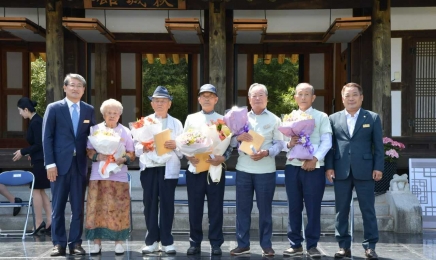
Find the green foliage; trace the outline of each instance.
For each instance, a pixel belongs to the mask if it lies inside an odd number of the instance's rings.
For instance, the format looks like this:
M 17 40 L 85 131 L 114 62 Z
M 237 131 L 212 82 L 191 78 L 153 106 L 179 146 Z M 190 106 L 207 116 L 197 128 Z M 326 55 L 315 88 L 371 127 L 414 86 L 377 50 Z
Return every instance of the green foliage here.
M 31 94 L 30 98 L 38 103 L 36 110 L 37 113 L 42 116 L 44 115 L 46 108 L 46 62 L 40 57 L 33 62 L 31 62 L 31 88 L 30 92 Z
M 299 67 L 298 63 L 294 64 L 291 63 L 289 58 L 285 58 L 284 64 L 279 64 L 277 58 L 272 59 L 270 64 L 264 64 L 263 60 L 259 59 L 258 63 L 254 65 L 254 82 L 264 84 L 268 90 L 268 110 L 280 117 L 281 114 L 287 114 L 294 110 L 299 108 L 294 98 L 295 92 L 295 87 L 299 81 L 299 73 L 298 69 Z
M 147 59 L 143 59 L 142 64 L 142 98 L 143 106 L 142 115 L 145 116 L 154 112 L 147 97 L 152 95 L 157 86 L 165 86 L 173 97 L 172 105 L 169 111 L 170 115 L 178 119 L 179 119 L 183 124 L 188 114 L 188 64 L 185 59 L 180 59 L 179 64 L 174 64 L 172 60 L 168 59 L 166 64 L 161 64 L 159 58 L 156 58 L 153 64 L 148 64 Z

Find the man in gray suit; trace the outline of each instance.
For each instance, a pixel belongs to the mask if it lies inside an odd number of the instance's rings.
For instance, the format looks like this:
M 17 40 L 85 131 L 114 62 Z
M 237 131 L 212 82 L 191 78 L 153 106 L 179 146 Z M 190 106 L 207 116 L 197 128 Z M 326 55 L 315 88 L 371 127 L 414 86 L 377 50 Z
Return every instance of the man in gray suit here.
M 375 249 L 378 238 L 378 230 L 374 204 L 375 200 L 374 191 L 375 181 L 381 180 L 384 167 L 384 154 L 381 121 L 379 115 L 371 111 L 364 110 L 361 106 L 363 99 L 362 87 L 355 83 L 348 83 L 343 88 L 341 92 L 345 110 L 333 114 L 329 117 L 333 132 L 332 148 L 327 155 L 325 160 L 326 176 L 329 180 L 334 182 L 336 214 L 335 233 L 340 249 L 335 255 L 335 258 L 351 257 L 351 237 L 348 232 L 348 219 L 353 186 L 355 188 L 363 219 L 364 233 L 364 240 L 362 244 L 365 250 L 365 259 L 378 259 Z

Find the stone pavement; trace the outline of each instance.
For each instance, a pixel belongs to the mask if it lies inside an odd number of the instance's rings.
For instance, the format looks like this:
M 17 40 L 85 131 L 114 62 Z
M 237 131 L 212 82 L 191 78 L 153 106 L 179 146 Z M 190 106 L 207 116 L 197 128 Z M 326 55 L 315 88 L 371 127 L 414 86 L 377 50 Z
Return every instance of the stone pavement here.
M 256 233 L 252 231 L 251 254 L 237 257 L 231 257 L 228 252 L 236 246 L 235 238 L 233 234 L 226 235 L 224 244 L 222 245 L 223 255 L 218 257 L 210 256 L 210 247 L 207 241 L 203 241 L 201 254 L 194 256 L 187 256 L 186 251 L 189 246 L 189 238 L 187 234 L 175 234 L 175 243 L 178 253 L 172 256 L 161 253 L 157 253 L 154 255 L 143 256 L 140 252 L 143 242 L 145 231 L 138 230 L 134 230 L 130 239 L 124 243 L 126 252 L 123 256 L 115 256 L 113 242 L 107 241 L 102 242 L 103 247 L 102 254 L 97 256 L 72 257 L 72 256 L 52 258 L 56 259 L 115 259 L 119 260 L 126 259 L 173 259 L 177 260 L 186 259 L 230 259 L 234 258 L 251 259 L 262 259 L 261 250 L 258 244 L 258 239 L 252 236 Z M 436 259 L 436 230 L 425 230 L 423 234 L 400 234 L 389 232 L 380 232 L 380 239 L 376 250 L 382 260 L 411 260 L 415 259 L 424 260 L 429 260 Z M 47 236 L 40 236 L 36 237 L 28 237 L 23 242 L 20 238 L 0 237 L 0 259 L 50 259 L 50 254 L 52 246 L 51 238 Z M 282 234 L 273 235 L 273 247 L 276 252 L 276 256 L 269 258 L 280 259 L 310 259 L 306 256 L 293 258 L 289 257 L 283 257 L 282 252 L 290 246 L 286 236 Z M 334 259 L 333 256 L 338 248 L 333 235 L 329 234 L 321 237 L 318 247 L 326 255 L 321 259 Z M 363 234 L 362 232 L 355 232 L 355 238 L 352 247 L 353 259 L 365 259 L 361 245 Z M 85 250 L 89 251 L 88 243 L 85 240 L 83 245 Z

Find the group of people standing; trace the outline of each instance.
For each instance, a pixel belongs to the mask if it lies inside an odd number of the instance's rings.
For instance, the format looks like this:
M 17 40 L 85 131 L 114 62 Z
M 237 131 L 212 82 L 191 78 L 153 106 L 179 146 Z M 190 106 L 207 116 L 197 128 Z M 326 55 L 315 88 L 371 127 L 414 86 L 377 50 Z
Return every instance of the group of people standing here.
M 53 197 L 51 223 L 47 220 L 51 230 L 54 247 L 51 256 L 65 255 L 67 245 L 72 255 L 85 255 L 81 238 L 84 221 L 86 238 L 94 241 L 90 254 L 101 253 L 101 239 L 115 240 L 115 253 L 124 253 L 122 242 L 128 237 L 130 224 L 127 167 L 136 157 L 151 151 L 149 147 L 133 140 L 129 130 L 118 122 L 123 110 L 122 103 L 112 99 L 105 101 L 100 108 L 105 122 L 96 125 L 93 107 L 80 100 L 85 91 L 86 80 L 78 74 L 68 74 L 64 81 L 65 99 L 49 104 L 43 120 L 30 108 L 19 106 L 22 116 L 38 123 L 43 151 L 45 166 Z M 283 255 L 296 256 L 303 254 L 301 227 L 303 204 L 306 209 L 308 221 L 305 231 L 308 256 L 316 258 L 322 255 L 317 246 L 320 236 L 321 203 L 324 191 L 326 177 L 334 183 L 336 199 L 336 237 L 340 248 L 334 258 L 350 257 L 351 238 L 348 232 L 348 217 L 353 186 L 356 190 L 364 224 L 364 246 L 366 259 L 376 259 L 375 246 L 378 240 L 378 232 L 374 206 L 374 181 L 381 180 L 383 168 L 383 148 L 381 123 L 378 115 L 361 107 L 363 99 L 362 87 L 352 82 L 342 88 L 342 98 L 345 109 L 330 116 L 311 107 L 315 99 L 313 86 L 301 82 L 296 88 L 295 98 L 299 107 L 298 112 L 309 114 L 315 119 L 315 128 L 310 138 L 314 148 L 312 160 L 301 161 L 296 159 L 286 161 L 285 182 L 289 205 L 288 236 L 290 247 L 284 251 Z M 254 192 L 259 213 L 259 242 L 264 256 L 275 256 L 272 246 L 272 203 L 276 185 L 276 169 L 274 157 L 282 151 L 290 150 L 297 144 L 298 138 L 286 138 L 278 129 L 282 121 L 267 109 L 268 91 L 264 85 L 255 83 L 248 89 L 248 98 L 251 108 L 248 114 L 248 128 L 260 134 L 265 138 L 259 150 L 250 155 L 240 151 L 236 168 L 236 233 L 237 247 L 229 252 L 236 256 L 250 253 L 250 228 Z M 175 138 L 185 131 L 224 118 L 214 110 L 219 98 L 215 86 L 206 83 L 198 91 L 198 101 L 202 110 L 188 116 L 183 127 L 181 122 L 168 114 L 173 99 L 165 87 L 159 86 L 149 98 L 155 113 L 148 116 L 160 121 L 163 129 L 171 129 L 171 140 L 165 142 L 165 148 L 170 150 L 171 158 L 164 163 L 140 163 L 140 179 L 143 190 L 144 213 L 147 229 L 142 254 L 149 254 L 160 251 L 170 254 L 177 253 L 171 232 L 174 216 L 174 197 L 183 155 L 176 146 Z M 223 202 L 225 190 L 225 177 L 218 183 L 214 183 L 206 172 L 196 173 L 195 166 L 200 162 L 194 157 L 186 156 L 191 166 L 186 172 L 189 211 L 190 245 L 186 254 L 193 255 L 200 253 L 203 239 L 202 225 L 205 195 L 207 197 L 209 224 L 208 238 L 212 255 L 221 255 L 223 241 Z M 102 127 L 109 127 L 119 132 L 127 155 L 116 160 L 116 164 L 124 164 L 120 172 L 104 179 L 98 175 L 99 161 L 107 161 L 107 155 L 97 153 L 86 137 Z M 246 132 L 232 138 L 231 144 L 223 155 L 216 155 L 206 161 L 215 166 L 220 166 L 229 158 L 234 147 L 244 141 L 252 141 L 252 136 Z M 93 161 L 87 196 L 86 221 L 84 217 L 84 198 L 86 188 L 87 158 Z M 65 207 L 69 196 L 72 213 L 68 239 L 65 230 Z M 49 218 L 50 207 L 46 207 L 45 193 L 41 192 L 42 202 Z M 41 158 L 31 156 L 35 167 Z M 20 154 L 25 155 L 29 151 L 21 150 Z M 221 175 L 225 176 L 224 166 Z

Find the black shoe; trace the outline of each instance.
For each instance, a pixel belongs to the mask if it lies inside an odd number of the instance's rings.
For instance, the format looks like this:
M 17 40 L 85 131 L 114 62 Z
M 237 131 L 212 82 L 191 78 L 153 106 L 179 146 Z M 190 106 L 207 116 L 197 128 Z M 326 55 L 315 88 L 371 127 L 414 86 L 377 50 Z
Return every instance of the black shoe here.
M 66 249 L 62 247 L 59 245 L 55 245 L 50 254 L 50 256 L 66 256 Z
M 14 207 L 13 210 L 13 216 L 17 216 L 20 212 L 21 211 L 21 207 Z M 19 198 L 15 197 L 15 203 L 22 203 L 22 200 Z
M 313 247 L 307 250 L 307 255 L 308 255 L 312 258 L 321 258 L 322 256 L 321 252 L 315 247 Z
M 85 250 L 80 246 L 82 245 L 75 245 L 75 247 L 74 248 L 70 248 L 70 255 L 84 255 L 86 254 Z
M 379 259 L 377 254 L 374 249 L 366 249 L 365 251 L 365 255 L 366 259 L 376 260 Z
M 338 252 L 335 253 L 334 258 L 346 258 L 344 257 L 350 258 L 351 256 L 351 250 L 348 248 L 340 248 Z
M 39 231 L 41 231 L 45 230 L 46 225 L 44 221 L 43 221 L 37 229 L 33 231 L 30 235 L 38 235 Z
M 244 254 L 250 254 L 250 247 L 244 247 L 246 248 L 238 247 L 230 251 L 230 255 L 235 256 L 241 255 Z
M 222 251 L 220 247 L 221 246 L 212 246 L 211 254 L 214 255 L 222 255 Z
M 192 255 L 197 254 L 201 252 L 201 248 L 199 247 L 191 246 L 187 251 L 187 255 Z
M 50 236 L 51 236 L 51 224 L 50 226 L 45 228 L 44 230 L 44 234 Z

